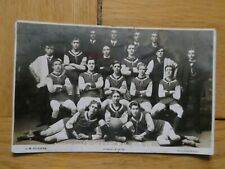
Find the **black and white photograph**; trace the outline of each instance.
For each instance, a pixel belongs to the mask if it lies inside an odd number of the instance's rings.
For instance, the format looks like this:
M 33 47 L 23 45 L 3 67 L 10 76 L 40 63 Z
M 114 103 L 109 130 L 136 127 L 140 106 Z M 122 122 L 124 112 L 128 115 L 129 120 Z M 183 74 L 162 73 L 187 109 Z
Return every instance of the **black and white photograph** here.
M 216 33 L 215 29 L 183 28 L 154 28 L 83 25 L 25 21 L 17 21 L 15 25 L 15 41 L 13 103 L 12 146 L 12 153 L 63 152 L 111 152 L 134 153 L 165 153 L 214 155 L 215 82 L 215 65 Z

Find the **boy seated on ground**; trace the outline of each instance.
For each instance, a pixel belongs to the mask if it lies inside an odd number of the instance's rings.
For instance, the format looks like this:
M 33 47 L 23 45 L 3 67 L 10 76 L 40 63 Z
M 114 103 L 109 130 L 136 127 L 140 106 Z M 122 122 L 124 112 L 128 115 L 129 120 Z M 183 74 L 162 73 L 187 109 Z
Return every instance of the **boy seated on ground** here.
M 106 107 L 105 115 L 104 116 L 104 121 L 103 119 L 99 121 L 99 124 L 103 133 L 105 141 L 114 141 L 125 142 L 126 140 L 126 138 L 123 129 L 122 131 L 122 126 L 127 122 L 128 118 L 128 116 L 127 107 L 120 103 L 121 97 L 121 93 L 120 93 L 117 91 L 113 91 L 112 96 L 112 102 L 109 103 Z
M 154 120 L 152 119 L 150 114 L 145 112 L 146 111 L 141 110 L 140 105 L 139 103 L 134 101 L 130 103 L 130 109 L 132 117 L 130 119 L 123 127 L 131 133 L 133 139 L 137 141 L 144 141 L 151 138 L 156 139 L 156 140 L 160 146 L 174 146 L 187 145 L 196 147 L 197 146 L 198 146 L 199 139 L 193 136 L 185 136 L 177 135 L 174 131 L 172 127 L 168 122 L 161 120 Z

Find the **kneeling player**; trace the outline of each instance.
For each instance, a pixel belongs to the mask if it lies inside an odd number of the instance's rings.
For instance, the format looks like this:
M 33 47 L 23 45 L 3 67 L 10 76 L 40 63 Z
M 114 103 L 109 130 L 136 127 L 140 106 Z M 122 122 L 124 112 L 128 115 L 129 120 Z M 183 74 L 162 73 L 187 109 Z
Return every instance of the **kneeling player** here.
M 142 63 L 138 63 L 137 67 L 138 69 L 138 76 L 133 79 L 131 83 L 130 90 L 130 94 L 133 98 L 135 102 L 136 100 L 145 111 L 150 113 L 152 106 L 149 100 L 152 94 L 152 82 L 150 78 L 145 76 L 147 75 L 145 74 L 146 70 L 146 65 Z
M 198 138 L 197 138 L 193 136 L 183 136 L 177 135 L 174 131 L 172 127 L 168 122 L 161 120 L 154 120 L 152 119 L 150 114 L 143 111 L 141 111 L 140 106 L 138 102 L 131 102 L 130 107 L 130 109 L 132 116 L 128 122 L 123 126 L 132 133 L 132 135 L 133 139 L 137 141 L 143 141 L 150 138 L 156 138 L 157 141 L 159 145 L 164 146 L 173 146 L 184 145 L 197 146 L 198 141 L 199 142 Z
M 47 87 L 50 94 L 50 105 L 52 109 L 52 123 L 56 121 L 57 118 L 59 113 L 60 107 L 65 107 L 71 110 L 71 115 L 73 115 L 76 113 L 77 109 L 74 103 L 71 99 L 69 99 L 72 94 L 72 87 L 71 83 L 69 79 L 66 75 L 64 69 L 63 71 L 62 62 L 60 59 L 55 59 L 57 60 L 53 60 L 52 63 L 53 72 L 48 75 L 47 78 Z
M 59 121 L 50 126 L 49 127 L 49 128 L 43 131 L 39 131 L 33 132 L 30 136 L 23 136 L 16 139 L 19 141 L 28 139 L 30 140 L 34 140 L 48 143 L 52 143 L 61 141 L 69 139 L 84 139 L 93 140 L 100 139 L 102 136 L 100 127 L 98 125 L 99 118 L 98 117 L 100 108 L 100 104 L 96 101 L 92 101 L 89 106 L 87 111 L 84 111 L 76 113 L 72 118 L 66 118 Z
M 103 133 L 106 136 L 104 137 L 106 141 L 112 140 L 121 142 L 125 142 L 126 140 L 126 138 L 122 129 L 122 126 L 127 122 L 128 118 L 128 114 L 126 106 L 120 103 L 121 95 L 118 91 L 114 91 L 112 94 L 112 103 L 108 104 L 106 107 L 105 117 L 104 120 L 100 120 L 99 123 L 100 126 Z
M 177 80 L 175 79 L 173 79 L 173 67 L 169 65 L 165 67 L 165 69 L 166 77 L 160 81 L 158 92 L 158 95 L 161 100 L 153 107 L 151 111 L 151 115 L 154 117 L 168 106 L 169 109 L 176 113 L 177 116 L 176 117 L 174 121 L 173 127 L 175 131 L 177 130 L 179 122 L 182 117 L 183 113 L 183 109 L 179 103 L 178 105 L 178 100 L 180 99 L 181 95 L 181 88 Z

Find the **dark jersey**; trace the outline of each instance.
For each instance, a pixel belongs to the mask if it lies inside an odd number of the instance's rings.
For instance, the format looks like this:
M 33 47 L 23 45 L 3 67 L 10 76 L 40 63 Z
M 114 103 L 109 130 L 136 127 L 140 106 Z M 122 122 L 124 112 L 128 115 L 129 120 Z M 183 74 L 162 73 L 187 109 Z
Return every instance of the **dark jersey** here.
M 116 118 L 120 118 L 121 117 L 123 113 L 127 111 L 127 109 L 124 105 L 120 104 L 119 108 L 115 108 L 113 104 L 110 104 L 106 106 L 106 111 L 108 111 L 110 113 L 111 117 Z
M 156 57 L 153 59 L 154 65 L 151 75 L 151 79 L 156 82 L 160 82 L 161 79 L 163 79 L 164 67 L 164 61 L 159 62 L 157 58 Z
M 82 112 L 79 116 L 77 120 L 73 125 L 74 130 L 79 134 L 80 133 L 88 134 L 92 134 L 96 131 L 93 130 L 98 126 L 98 118 L 92 119 L 91 120 L 88 116 L 88 112 L 86 111 L 84 112 Z
M 139 64 L 139 59 L 137 58 L 132 58 L 126 57 L 128 58 L 124 58 L 124 61 L 123 59 L 122 64 L 129 68 L 131 70 L 135 67 L 137 67 L 138 62 Z
M 143 63 L 147 65 L 148 65 L 148 64 L 153 58 L 158 48 L 157 47 L 153 47 L 152 44 L 149 45 L 143 48 L 141 55 L 139 55 L 139 60 Z
M 80 75 L 84 80 L 85 83 L 96 83 L 101 76 L 102 78 L 101 74 L 97 73 L 93 73 L 85 72 L 83 73 L 80 74 Z M 100 89 L 96 89 L 92 90 L 84 91 L 81 93 L 81 97 L 100 97 Z
M 134 135 L 135 134 L 140 134 L 146 131 L 147 131 L 147 126 L 146 117 L 145 119 L 146 112 L 142 112 L 139 120 L 134 119 L 134 117 L 133 117 L 129 120 L 133 123 L 135 131 Z M 162 120 L 153 120 L 154 126 L 154 131 L 150 134 L 152 134 L 152 136 L 160 135 L 163 129 L 165 122 Z
M 166 79 L 162 79 L 160 82 L 160 83 L 163 87 L 163 89 L 167 91 L 171 91 L 175 90 L 175 89 L 179 84 L 177 80 L 175 79 L 171 81 L 167 81 Z M 173 94 L 168 94 L 163 98 L 161 98 L 160 102 L 164 104 L 168 104 L 172 105 L 170 104 L 175 104 L 177 103 L 175 99 L 173 98 Z
M 67 93 L 66 89 L 63 88 L 62 90 L 60 89 L 55 91 L 54 93 L 50 93 L 50 100 L 64 101 L 68 99 L 69 97 Z M 53 83 L 53 85 L 62 85 L 62 87 L 65 83 L 65 81 L 67 77 L 65 73 L 66 72 L 64 72 L 59 75 L 54 74 L 54 72 L 53 72 L 47 76 L 48 78 L 52 79 Z
M 133 79 L 132 82 L 135 86 L 137 91 L 139 91 L 146 90 L 147 89 L 149 84 L 151 81 L 151 79 L 147 77 L 141 78 L 137 77 Z M 136 98 L 139 96 L 134 97 Z
M 130 121 L 132 122 L 135 130 L 134 134 L 140 134 L 146 131 L 147 129 L 147 123 L 145 118 L 146 112 L 141 112 L 141 115 L 139 119 L 137 120 L 133 117 L 131 117 Z
M 111 75 L 106 78 L 109 82 L 110 83 L 110 87 L 114 87 L 119 89 L 119 87 L 120 89 L 125 80 L 126 83 L 126 81 L 124 77 L 125 76 L 120 75 L 122 76 L 116 77 L 112 74 L 113 75 Z
M 102 75 L 104 79 L 108 76 L 113 73 L 112 66 L 114 59 L 110 57 L 111 58 L 99 58 L 97 61 L 97 66 L 98 72 Z
M 179 84 L 177 80 L 176 79 L 169 81 L 165 79 L 162 79 L 160 82 L 161 85 L 163 86 L 164 90 L 168 91 L 172 91 L 175 90 L 175 89 Z
M 71 50 L 70 50 L 64 55 L 67 55 L 69 58 L 69 63 L 81 64 L 82 59 L 86 56 L 82 53 L 84 52 L 79 51 L 81 52 L 75 53 Z

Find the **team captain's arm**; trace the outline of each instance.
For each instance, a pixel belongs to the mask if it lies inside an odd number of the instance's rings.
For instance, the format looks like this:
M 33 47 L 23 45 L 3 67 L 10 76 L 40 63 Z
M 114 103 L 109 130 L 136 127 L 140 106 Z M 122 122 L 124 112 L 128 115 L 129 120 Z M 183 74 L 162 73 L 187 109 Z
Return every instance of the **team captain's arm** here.
M 173 94 L 173 98 L 177 100 L 179 100 L 181 96 L 181 89 L 180 85 L 177 85 L 175 88 L 175 92 Z

